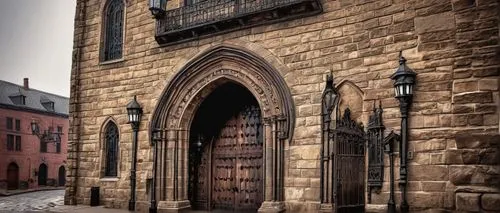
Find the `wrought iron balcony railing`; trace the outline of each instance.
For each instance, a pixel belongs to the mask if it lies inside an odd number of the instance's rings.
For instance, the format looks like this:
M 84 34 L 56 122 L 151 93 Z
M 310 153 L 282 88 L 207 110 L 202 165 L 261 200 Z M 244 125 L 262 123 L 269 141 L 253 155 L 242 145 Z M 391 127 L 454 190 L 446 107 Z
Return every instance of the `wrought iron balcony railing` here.
M 231 31 L 268 23 L 292 19 L 316 14 L 322 11 L 320 0 L 206 0 L 197 3 L 166 11 L 165 15 L 157 20 L 156 29 L 156 39 L 159 44 L 170 44 L 200 38 L 211 34 Z

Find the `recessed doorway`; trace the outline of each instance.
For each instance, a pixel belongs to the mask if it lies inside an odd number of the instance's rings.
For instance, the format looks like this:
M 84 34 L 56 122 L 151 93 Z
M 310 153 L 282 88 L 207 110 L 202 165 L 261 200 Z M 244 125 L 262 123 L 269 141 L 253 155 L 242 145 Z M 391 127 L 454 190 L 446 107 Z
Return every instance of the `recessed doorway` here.
M 263 129 L 261 113 L 257 100 L 246 88 L 236 83 L 229 82 L 218 87 L 202 102 L 197 111 L 191 126 L 189 152 L 189 184 L 188 193 L 192 208 L 198 210 L 215 210 L 220 211 L 227 210 L 250 211 L 256 212 L 263 202 Z

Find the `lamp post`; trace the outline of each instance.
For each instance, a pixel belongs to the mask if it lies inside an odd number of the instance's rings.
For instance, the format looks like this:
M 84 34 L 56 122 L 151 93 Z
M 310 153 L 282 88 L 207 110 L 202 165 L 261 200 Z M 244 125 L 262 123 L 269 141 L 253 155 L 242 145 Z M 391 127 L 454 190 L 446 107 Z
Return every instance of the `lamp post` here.
M 155 213 L 157 212 L 156 203 L 156 190 L 155 192 L 156 187 L 157 169 L 157 162 L 158 148 L 158 144 L 162 139 L 162 134 L 161 129 L 154 129 L 152 133 L 152 139 L 154 148 L 153 157 L 154 161 L 153 166 L 153 173 L 151 194 L 150 207 L 149 212 L 151 213 Z
M 162 18 L 165 14 L 166 12 L 164 8 L 165 8 L 166 4 L 166 0 L 150 0 L 149 3 L 149 9 L 156 20 L 157 19 Z
M 412 70 L 406 65 L 406 59 L 402 56 L 402 52 L 400 52 L 399 61 L 399 66 L 397 70 L 391 77 L 394 81 L 395 94 L 395 98 L 399 100 L 400 104 L 401 120 L 401 129 L 400 152 L 400 180 L 399 185 L 401 186 L 402 194 L 401 212 L 405 213 L 409 211 L 409 208 L 406 197 L 406 190 L 408 174 L 407 161 L 408 130 L 408 122 L 409 110 L 412 103 L 413 95 L 413 91 L 415 83 L 416 73 Z
M 326 85 L 322 95 L 322 133 L 322 139 L 323 143 L 321 147 L 321 166 L 320 170 L 322 179 L 320 183 L 321 185 L 320 187 L 322 191 L 320 195 L 321 195 L 321 203 L 329 203 L 328 197 L 332 197 L 333 193 L 329 196 L 328 192 L 329 186 L 329 171 L 328 169 L 329 161 L 331 158 L 330 151 L 331 153 L 330 143 L 331 115 L 338 101 L 339 96 L 333 84 L 333 75 L 331 72 L 327 77 Z
M 129 203 L 129 210 L 134 212 L 135 208 L 135 196 L 136 174 L 137 148 L 138 132 L 141 118 L 142 114 L 142 108 L 137 101 L 135 95 L 133 100 L 127 104 L 128 122 L 131 124 L 133 132 L 132 151 L 132 163 L 130 173 L 130 179 L 131 191 Z

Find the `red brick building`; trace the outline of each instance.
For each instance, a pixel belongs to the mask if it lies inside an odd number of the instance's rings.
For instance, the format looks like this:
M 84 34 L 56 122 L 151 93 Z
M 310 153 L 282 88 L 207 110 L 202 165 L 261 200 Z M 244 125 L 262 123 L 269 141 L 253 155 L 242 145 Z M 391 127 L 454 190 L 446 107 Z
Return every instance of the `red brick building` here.
M 0 156 L 0 189 L 17 189 L 36 188 L 40 186 L 63 186 L 65 183 L 65 178 L 67 150 L 67 136 L 69 124 L 68 115 L 68 107 L 69 99 L 64 97 L 29 88 L 29 83 L 26 77 L 22 86 L 0 80 Z M 35 131 L 31 130 L 34 126 Z

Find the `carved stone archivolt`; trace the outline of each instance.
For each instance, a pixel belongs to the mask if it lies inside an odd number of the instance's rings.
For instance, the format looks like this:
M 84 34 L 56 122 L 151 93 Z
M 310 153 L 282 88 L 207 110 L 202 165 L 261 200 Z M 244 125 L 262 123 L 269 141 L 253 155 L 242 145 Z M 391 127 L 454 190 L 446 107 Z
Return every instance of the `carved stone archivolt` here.
M 295 115 L 292 99 L 289 89 L 279 72 L 270 65 L 263 59 L 245 50 L 228 46 L 219 46 L 205 52 L 189 62 L 175 75 L 163 92 L 156 108 L 150 126 L 152 136 L 154 132 L 161 132 L 161 138 L 155 140 L 154 149 L 158 154 L 156 158 L 155 194 L 159 201 L 158 208 L 181 209 L 189 207 L 188 196 L 188 177 L 189 135 L 190 127 L 199 106 L 212 92 L 220 86 L 229 82 L 238 84 L 246 88 L 256 99 L 261 110 L 264 127 L 264 149 L 266 153 L 263 157 L 264 167 L 264 203 L 259 211 L 274 212 L 264 208 L 271 202 L 279 202 L 283 200 L 283 164 L 284 142 L 292 140 Z
M 244 86 L 256 97 L 263 112 L 263 117 L 283 116 L 289 118 L 295 114 L 292 99 L 288 87 L 278 71 L 274 70 L 265 60 L 247 52 L 247 51 L 226 46 L 219 46 L 208 51 L 185 65 L 179 73 L 175 76 L 164 91 L 155 111 L 152 122 L 153 127 L 159 127 L 189 129 L 189 119 L 196 108 L 204 99 L 209 94 L 220 85 L 228 81 L 232 81 Z M 285 130 L 288 139 L 292 139 L 294 119 L 287 119 Z

